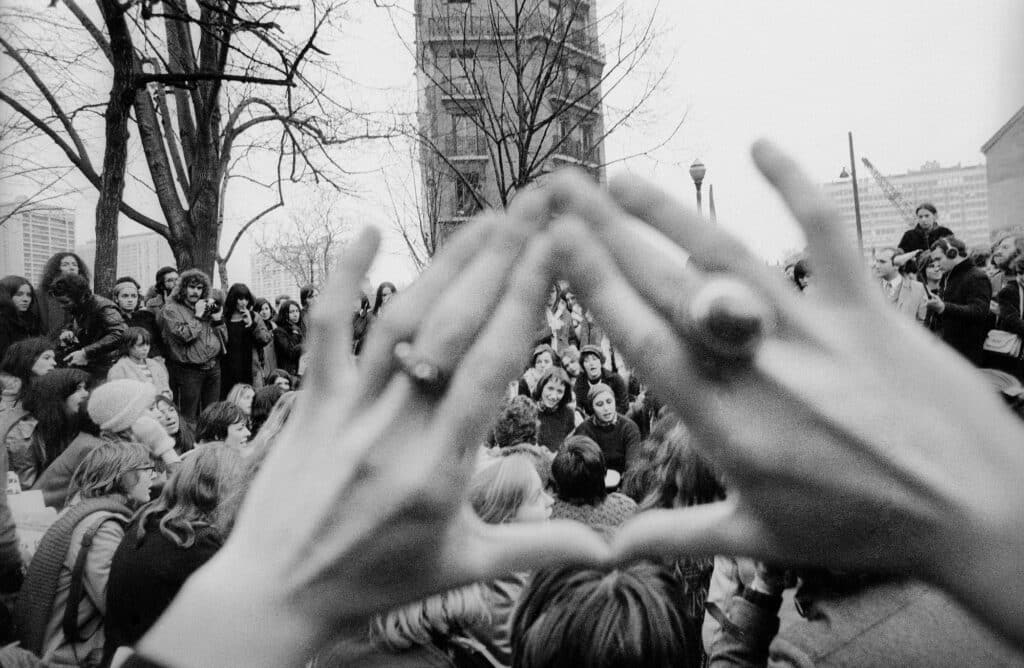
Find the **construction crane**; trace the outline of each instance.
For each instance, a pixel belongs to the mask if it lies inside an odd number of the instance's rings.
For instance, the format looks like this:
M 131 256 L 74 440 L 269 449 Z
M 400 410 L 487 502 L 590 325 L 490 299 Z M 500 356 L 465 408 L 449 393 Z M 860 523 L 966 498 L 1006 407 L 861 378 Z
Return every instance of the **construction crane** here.
M 916 215 L 913 208 L 903 197 L 899 190 L 882 174 L 878 171 L 875 167 L 866 157 L 862 157 L 862 162 L 869 170 L 889 200 L 899 212 L 903 215 L 909 226 L 913 227 L 917 224 Z

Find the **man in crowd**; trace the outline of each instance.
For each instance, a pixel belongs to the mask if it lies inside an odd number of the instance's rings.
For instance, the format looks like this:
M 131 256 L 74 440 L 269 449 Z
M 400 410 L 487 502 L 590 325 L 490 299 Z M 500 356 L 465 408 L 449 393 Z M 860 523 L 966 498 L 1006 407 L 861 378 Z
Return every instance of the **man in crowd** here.
M 128 330 L 120 311 L 112 301 L 93 293 L 86 278 L 78 274 L 66 274 L 57 278 L 50 289 L 50 296 L 58 302 L 66 315 L 65 323 L 60 334 L 62 349 L 68 351 L 63 358 L 63 362 L 70 366 L 82 368 L 99 381 L 104 379 L 111 366 L 116 362 Z
M 952 231 L 945 227 L 938 225 L 938 216 L 936 207 L 932 204 L 927 202 L 919 205 L 915 212 L 918 222 L 917 226 L 905 232 L 897 245 L 901 253 L 909 253 L 914 251 L 929 250 L 938 239 L 953 235 Z
M 155 287 L 156 295 L 145 302 L 146 308 L 157 314 L 166 304 L 179 279 L 179 274 L 175 267 L 166 266 L 161 268 L 156 272 L 155 281 Z
M 166 349 L 171 389 L 178 402 L 180 414 L 194 424 L 201 409 L 218 400 L 220 391 L 220 372 L 219 359 L 224 349 L 227 337 L 221 304 L 210 298 L 210 278 L 202 271 L 193 269 L 183 272 L 160 314 L 160 322 Z
M 975 364 L 980 365 L 982 357 L 982 347 L 990 325 L 989 306 L 992 295 L 991 283 L 983 270 L 974 266 L 969 260 L 965 243 L 954 237 L 945 237 L 934 242 L 930 250 L 931 260 L 944 272 L 940 284 L 942 298 L 932 295 L 927 302 L 927 309 L 938 315 L 941 334 L 943 340 Z
M 927 314 L 926 306 L 928 298 L 922 283 L 908 278 L 902 275 L 894 263 L 894 259 L 899 252 L 896 248 L 887 247 L 873 251 L 872 269 L 875 276 L 879 281 L 889 302 L 893 304 L 898 311 L 923 322 Z

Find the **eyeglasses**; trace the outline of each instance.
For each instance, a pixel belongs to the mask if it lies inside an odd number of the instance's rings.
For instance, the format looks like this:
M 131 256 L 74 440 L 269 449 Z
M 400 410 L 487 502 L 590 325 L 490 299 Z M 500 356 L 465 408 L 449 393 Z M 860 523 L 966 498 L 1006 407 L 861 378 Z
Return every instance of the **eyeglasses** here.
M 130 469 L 126 472 L 142 472 L 147 471 L 151 473 L 155 471 L 155 466 L 146 466 L 144 467 L 139 467 Z

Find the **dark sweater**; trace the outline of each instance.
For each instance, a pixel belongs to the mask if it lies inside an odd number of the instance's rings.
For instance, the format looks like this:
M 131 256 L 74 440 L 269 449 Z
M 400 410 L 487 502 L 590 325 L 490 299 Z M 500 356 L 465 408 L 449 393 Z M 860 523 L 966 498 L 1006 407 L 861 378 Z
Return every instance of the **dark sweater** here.
M 594 440 L 601 449 L 605 457 L 607 468 L 621 472 L 625 472 L 633 462 L 639 451 L 640 435 L 637 425 L 631 420 L 625 416 L 620 414 L 612 425 L 599 425 L 593 416 L 589 417 L 575 429 L 574 434 L 586 436 Z
M 128 526 L 124 539 L 114 554 L 107 587 L 107 612 L 105 620 L 106 637 L 105 656 L 109 660 L 119 646 L 136 644 L 167 608 L 186 580 L 215 554 L 222 542 L 216 530 L 210 527 L 197 528 L 193 545 L 188 548 L 179 547 L 159 530 L 159 517 L 149 516 L 146 533 L 139 540 L 137 519 Z
M 592 382 L 588 380 L 585 372 L 581 372 L 577 378 L 574 387 L 574 391 L 578 409 L 582 410 L 588 416 L 593 414 L 590 405 L 588 397 L 590 387 L 599 383 L 604 383 L 612 389 L 615 397 L 617 413 L 625 415 L 629 408 L 629 403 L 627 387 L 625 381 L 616 373 L 602 368 L 602 374 L 599 381 Z
M 540 427 L 537 434 L 537 443 L 557 453 L 563 441 L 573 430 L 575 426 L 575 413 L 567 404 L 550 411 L 540 408 L 538 416 Z
M 968 259 L 957 265 L 942 278 L 941 292 L 945 307 L 939 318 L 943 340 L 977 366 L 981 364 L 982 358 L 982 347 L 991 323 L 990 302 L 992 295 L 990 282 L 984 271 L 974 266 Z
M 922 250 L 927 251 L 935 241 L 941 238 L 953 235 L 953 232 L 944 226 L 936 226 L 926 233 L 922 230 L 919 225 L 905 232 L 897 246 L 904 252 L 909 252 L 917 250 Z

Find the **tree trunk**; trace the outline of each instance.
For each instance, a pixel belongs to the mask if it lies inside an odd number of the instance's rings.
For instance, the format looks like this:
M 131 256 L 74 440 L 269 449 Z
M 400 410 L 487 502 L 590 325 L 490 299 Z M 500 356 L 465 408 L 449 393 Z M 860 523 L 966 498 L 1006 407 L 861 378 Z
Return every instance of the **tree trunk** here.
M 129 114 L 133 100 L 134 53 L 130 35 L 123 11 L 116 0 L 100 0 L 99 5 L 109 32 L 114 72 L 113 82 L 105 115 L 105 147 L 99 195 L 95 215 L 96 256 L 94 271 L 94 291 L 100 294 L 109 294 L 115 283 L 117 272 L 119 207 L 123 196 L 129 136 L 128 126 Z

